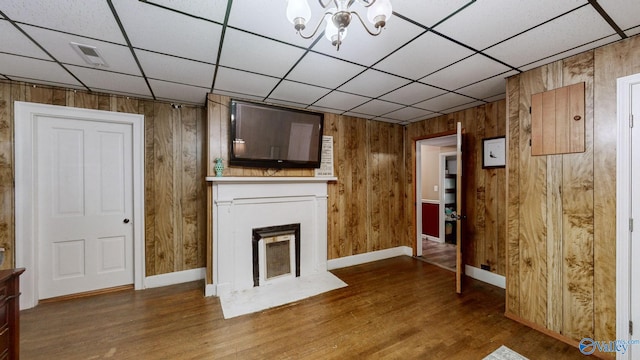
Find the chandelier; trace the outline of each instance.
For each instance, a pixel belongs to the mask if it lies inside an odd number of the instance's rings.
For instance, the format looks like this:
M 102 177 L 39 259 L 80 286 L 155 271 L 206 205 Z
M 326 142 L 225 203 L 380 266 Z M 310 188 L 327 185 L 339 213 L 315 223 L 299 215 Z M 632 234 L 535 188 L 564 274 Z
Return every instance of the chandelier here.
M 302 38 L 307 39 L 314 37 L 320 28 L 324 20 L 326 24 L 324 31 L 326 37 L 338 51 L 340 46 L 347 35 L 347 29 L 353 17 L 357 18 L 368 33 L 373 36 L 379 35 L 392 13 L 392 9 L 390 0 L 327 0 L 326 3 L 321 0 L 317 0 L 324 10 L 326 9 L 322 19 L 318 23 L 314 31 L 309 36 L 302 33 L 311 17 L 311 11 L 307 0 L 288 0 L 287 12 L 286 14 L 289 21 L 293 24 L 296 31 Z M 376 30 L 371 30 L 357 11 L 351 9 L 351 6 L 356 2 L 367 9 L 367 17 L 369 21 Z M 333 7 L 327 8 L 332 5 Z

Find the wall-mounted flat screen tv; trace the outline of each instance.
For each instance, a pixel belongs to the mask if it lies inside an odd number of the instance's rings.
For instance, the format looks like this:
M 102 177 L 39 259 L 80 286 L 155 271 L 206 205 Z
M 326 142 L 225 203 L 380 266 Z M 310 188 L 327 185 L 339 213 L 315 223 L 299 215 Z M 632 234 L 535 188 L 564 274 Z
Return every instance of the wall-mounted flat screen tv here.
M 230 107 L 230 156 L 229 165 L 238 166 L 268 168 L 318 168 L 320 164 L 324 117 L 322 113 L 318 113 L 232 99 Z

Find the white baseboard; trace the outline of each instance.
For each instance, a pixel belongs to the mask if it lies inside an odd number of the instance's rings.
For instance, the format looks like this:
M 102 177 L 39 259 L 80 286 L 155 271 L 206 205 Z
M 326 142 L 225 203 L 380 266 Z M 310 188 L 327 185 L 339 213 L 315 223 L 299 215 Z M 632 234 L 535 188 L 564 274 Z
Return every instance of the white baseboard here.
M 403 246 L 393 248 L 376 251 L 334 259 L 328 260 L 327 265 L 328 270 L 331 270 L 346 267 L 357 265 L 379 260 L 400 256 L 413 256 L 413 250 L 411 247 Z
M 164 274 L 157 275 L 146 277 L 144 281 L 145 288 L 152 288 L 165 286 L 200 280 L 205 278 L 206 268 L 199 268 L 195 269 L 181 271 Z
M 444 239 L 442 238 L 434 237 L 430 235 L 423 235 L 425 234 L 421 235 L 428 240 L 440 243 L 444 243 Z
M 465 275 L 466 275 L 477 280 L 482 281 L 501 288 L 506 289 L 506 284 L 505 277 L 486 270 L 480 269 L 469 265 L 465 265 Z

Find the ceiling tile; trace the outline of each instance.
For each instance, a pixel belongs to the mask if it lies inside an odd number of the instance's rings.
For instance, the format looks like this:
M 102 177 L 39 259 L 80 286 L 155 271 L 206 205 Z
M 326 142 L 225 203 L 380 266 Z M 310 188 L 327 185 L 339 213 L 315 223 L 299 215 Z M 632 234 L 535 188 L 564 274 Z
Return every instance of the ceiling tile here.
M 393 90 L 410 82 L 409 80 L 392 75 L 373 69 L 369 69 L 354 78 L 342 86 L 337 90 L 373 97 L 377 97 L 388 92 Z
M 375 118 L 375 115 L 364 114 L 360 113 L 352 112 L 346 112 L 341 115 L 347 116 L 356 117 L 364 119 L 371 119 Z
M 123 74 L 103 70 L 99 70 L 91 68 L 69 65 L 68 67 L 71 72 L 76 76 L 87 86 L 92 89 L 98 89 L 110 91 L 117 91 L 130 94 L 139 94 L 146 97 L 151 95 L 147 85 L 142 77 Z
M 484 52 L 515 67 L 519 67 L 575 47 L 580 46 L 609 35 L 615 32 L 591 6 L 587 6 L 511 39 L 492 47 Z
M 228 0 L 191 0 L 187 1 L 181 0 L 147 0 L 148 3 L 156 4 L 197 17 L 203 18 L 221 23 L 223 23 L 226 11 Z
M 459 60 L 473 54 L 473 52 L 463 47 L 445 39 L 431 32 L 428 32 L 382 61 L 374 66 L 375 68 L 395 74 L 413 79 L 419 79 L 451 63 Z
M 353 19 L 348 29 L 347 36 L 340 47 L 339 51 L 333 46 L 329 40 L 324 37 L 313 47 L 313 50 L 366 66 L 370 66 L 379 61 L 389 53 L 401 47 L 409 40 L 417 36 L 425 31 L 424 29 L 400 18 L 392 16 L 381 34 L 375 37 L 366 32 L 362 25 L 357 19 Z M 373 29 L 366 18 L 366 11 L 364 11 L 365 22 L 370 29 Z
M 200 61 L 212 63 L 216 61 L 222 26 L 208 21 L 197 19 L 139 1 L 121 0 L 112 0 L 132 45 L 137 48 L 163 53 Z
M 226 33 L 220 59 L 220 64 L 228 67 L 255 72 L 267 75 L 282 77 L 288 72 L 305 52 L 303 49 L 244 32 L 232 29 L 228 29 Z
M 126 44 L 121 31 L 116 22 L 106 1 L 91 1 L 89 6 L 83 6 L 76 0 L 58 0 L 54 1 L 44 0 L 32 0 L 28 1 L 5 1 L 2 5 L 2 11 L 12 20 L 84 36 L 122 44 Z
M 155 96 L 158 100 L 177 101 L 183 101 L 189 103 L 203 105 L 205 105 L 207 93 L 211 90 L 208 88 L 191 86 L 187 85 L 150 79 L 149 82 Z
M 561 52 L 561 53 L 546 57 L 537 61 L 530 63 L 520 67 L 520 69 L 524 71 L 559 60 L 563 59 L 576 54 L 614 42 L 619 40 L 619 36 L 615 34 L 591 43 L 576 47 L 568 51 Z
M 17 29 L 8 21 L 4 20 L 0 20 L 0 39 L 0 51 L 8 52 L 14 54 L 48 60 L 52 60 L 49 56 Z
M 66 64 L 70 64 L 82 66 L 93 66 L 86 63 L 72 47 L 69 43 L 73 42 L 96 47 L 106 61 L 108 66 L 106 69 L 110 71 L 120 72 L 133 75 L 141 75 L 138 67 L 128 47 L 111 43 L 91 39 L 30 26 L 24 26 L 24 30 L 40 44 L 59 61 Z
M 420 83 L 415 82 L 391 92 L 379 98 L 381 99 L 407 105 L 411 105 L 416 103 L 445 93 L 446 91 L 430 86 Z
M 262 101 L 263 97 L 237 93 L 235 92 L 231 92 L 217 90 L 213 92 L 216 94 L 227 96 L 233 98 L 237 98 L 246 100 L 261 101 Z
M 481 50 L 571 10 L 588 2 L 584 0 L 566 0 L 562 1 L 552 0 L 520 1 L 508 0 L 493 0 L 489 1 L 475 2 L 450 19 L 438 26 L 437 31 L 468 45 L 477 50 Z
M 512 71 L 507 73 L 493 77 L 459 89 L 455 92 L 465 95 L 478 99 L 483 99 L 487 97 L 498 95 L 506 92 L 506 78 L 517 73 L 518 72 Z
M 356 107 L 371 99 L 370 98 L 357 95 L 349 94 L 337 91 L 333 91 L 315 103 L 314 102 L 313 106 L 317 106 L 336 109 L 346 111 Z
M 290 101 L 305 104 L 309 104 L 313 103 L 330 91 L 327 89 L 305 84 L 285 80 L 281 82 L 269 97 L 267 101 L 271 101 L 271 99 L 276 99 Z
M 444 112 L 445 110 L 467 104 L 474 101 L 474 100 L 468 97 L 461 95 L 453 93 L 449 93 L 433 98 L 414 105 L 416 107 L 428 110 L 435 112 Z
M 29 78 L 17 76 L 13 76 L 10 80 L 15 81 L 20 81 L 28 83 L 49 86 L 60 87 L 72 89 L 82 90 L 86 90 L 86 88 L 79 84 L 72 84 L 62 83 L 51 81 Z
M 420 79 L 421 82 L 436 86 L 453 90 L 508 71 L 510 68 L 502 64 L 488 58 L 480 54 L 476 54 L 428 76 L 424 78 Z
M 286 13 L 287 1 L 259 0 L 252 0 L 250 1 L 235 1 L 232 6 L 229 18 L 228 25 L 232 27 L 242 29 L 274 39 L 282 42 L 296 45 L 307 49 L 313 43 L 313 39 L 303 39 L 297 34 L 293 25 L 287 20 Z M 317 1 L 309 1 L 312 16 L 306 30 L 302 32 L 307 35 L 312 32 L 320 17 L 316 14 L 322 14 L 323 12 Z
M 37 79 L 48 82 L 52 82 L 64 84 L 80 85 L 67 71 L 55 62 L 35 59 L 19 56 L 0 53 L 0 64 L 2 64 L 1 72 L 9 78 L 18 77 Z
M 235 92 L 249 95 L 258 96 L 262 99 L 267 96 L 278 83 L 279 79 L 247 72 L 221 67 L 219 67 L 214 88 L 215 91 L 224 91 L 231 90 Z
M 396 1 L 392 3 L 394 12 L 419 23 L 423 24 L 428 27 L 432 27 L 457 11 L 466 5 L 475 1 L 463 0 L 432 0 L 428 1 Z
M 446 113 L 451 113 L 467 109 L 487 104 L 485 102 L 481 101 L 474 101 L 472 102 L 466 103 L 462 105 L 446 109 Z
M 351 110 L 352 112 L 357 113 L 361 113 L 376 116 L 380 116 L 394 111 L 399 109 L 404 106 L 380 100 L 373 99 L 375 100 L 370 101 Z
M 308 53 L 291 72 L 287 77 L 288 80 L 292 80 L 314 85 L 330 88 L 335 88 L 364 70 L 364 67 L 326 56 L 314 53 Z
M 433 112 L 417 108 L 411 107 L 406 107 L 401 109 L 400 109 L 384 115 L 384 118 L 392 119 L 400 121 L 407 121 L 418 118 L 423 118 L 433 113 Z
M 156 79 L 181 83 L 185 84 L 210 88 L 213 81 L 214 65 L 175 57 L 141 50 L 136 50 L 136 55 L 147 77 Z M 180 72 L 175 70 L 180 68 Z
M 623 29 L 628 29 L 640 25 L 640 3 L 636 0 L 597 0 L 600 5 L 613 20 L 615 23 Z

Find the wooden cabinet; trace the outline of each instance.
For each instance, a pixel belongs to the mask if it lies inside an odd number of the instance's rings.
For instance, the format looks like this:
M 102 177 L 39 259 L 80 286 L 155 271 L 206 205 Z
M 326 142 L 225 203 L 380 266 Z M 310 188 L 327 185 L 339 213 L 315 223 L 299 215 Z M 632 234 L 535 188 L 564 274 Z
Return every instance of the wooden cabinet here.
M 19 359 L 19 304 L 18 300 L 19 294 L 19 276 L 24 272 L 24 268 L 16 269 L 0 270 L 0 360 L 15 360 Z
M 532 95 L 531 102 L 531 155 L 546 155 L 585 152 L 585 82 L 576 84 Z

